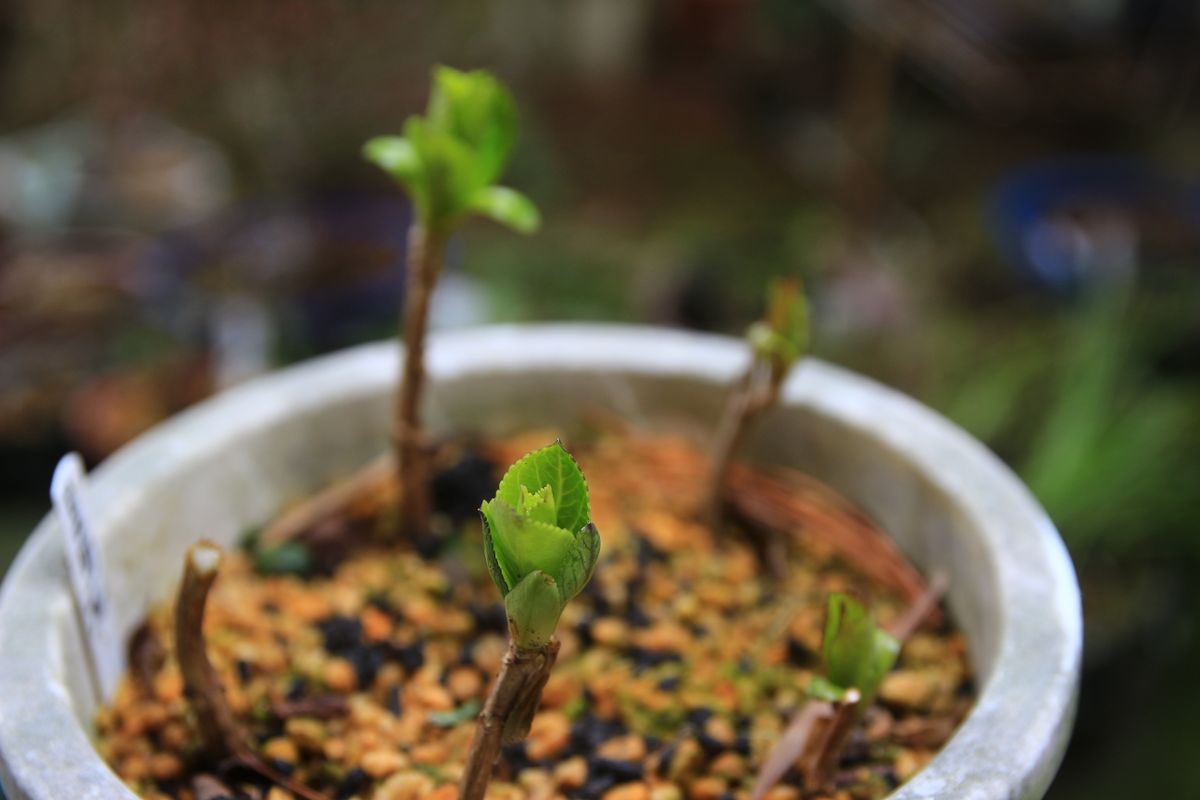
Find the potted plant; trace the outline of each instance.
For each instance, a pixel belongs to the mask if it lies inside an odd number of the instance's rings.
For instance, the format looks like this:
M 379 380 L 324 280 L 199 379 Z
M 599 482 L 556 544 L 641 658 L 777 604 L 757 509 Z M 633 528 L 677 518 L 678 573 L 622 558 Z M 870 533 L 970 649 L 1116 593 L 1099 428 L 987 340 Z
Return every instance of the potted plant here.
M 1080 636 L 1078 594 L 1068 559 L 1048 520 L 1011 474 L 968 436 L 908 399 L 812 360 L 784 380 L 801 349 L 795 292 L 781 291 L 751 353 L 732 340 L 626 327 L 542 326 L 494 328 L 437 337 L 428 348 L 431 433 L 469 430 L 503 443 L 523 429 L 550 427 L 578 437 L 595 409 L 636 416 L 643 426 L 713 428 L 735 375 L 745 374 L 720 440 L 729 455 L 740 441 L 751 459 L 805 470 L 821 478 L 880 524 L 921 568 L 949 575 L 949 610 L 966 635 L 979 690 L 974 707 L 947 745 L 893 797 L 1039 797 L 1054 773 L 1069 731 L 1078 676 Z M 286 774 L 298 763 L 283 737 L 253 743 L 226 725 L 237 676 L 216 687 L 205 650 L 202 615 L 220 551 L 192 546 L 200 532 L 227 549 L 246 530 L 274 517 L 285 503 L 320 489 L 368 461 L 392 426 L 406 464 L 406 442 L 424 469 L 426 435 L 407 418 L 389 423 L 393 345 L 384 343 L 317 360 L 231 391 L 149 433 L 112 458 L 95 474 L 96 526 L 109 565 L 116 624 L 128 635 L 174 590 L 176 564 L 187 562 L 175 623 L 179 683 L 163 679 L 162 695 L 190 686 L 193 706 L 175 705 L 210 731 L 199 743 L 258 768 L 278 790 L 308 797 L 309 787 Z M 570 596 L 583 588 L 597 561 L 598 542 L 571 458 L 553 444 L 518 461 L 485 506 L 481 558 L 505 602 L 512 651 L 489 697 L 460 775 L 440 775 L 436 790 L 480 797 L 498 744 L 491 729 L 519 738 L 529 724 L 558 652 L 551 636 Z M 58 527 L 47 520 L 14 565 L 0 599 L 0 780 L 11 797 L 131 797 L 131 792 L 96 754 L 88 735 L 95 708 L 63 575 Z M 447 600 L 446 614 L 419 617 L 441 635 L 437 664 L 447 688 L 425 666 L 415 612 L 358 591 L 349 602 L 364 622 L 322 610 L 324 649 L 314 670 L 330 688 L 343 683 L 360 698 L 342 702 L 335 713 L 379 719 L 378 706 L 418 704 L 420 731 L 439 726 L 444 747 L 467 746 L 453 732 L 470 730 L 471 702 L 482 686 L 457 694 L 447 647 L 459 618 L 448 598 L 471 595 L 469 575 L 453 586 L 406 561 L 402 573 Z M 427 126 L 410 126 L 405 145 L 392 140 L 368 149 L 400 177 L 426 189 L 420 244 L 445 235 L 435 208 L 458 220 L 499 173 L 493 159 L 482 171 L 445 142 L 490 130 L 480 141 L 503 141 L 487 116 L 464 119 L 432 102 Z M 683 740 L 640 733 L 630 758 L 589 752 L 580 794 L 727 789 L 735 778 L 678 777 L 720 750 L 727 769 L 745 771 L 745 756 L 724 716 L 689 707 Z M 828 680 L 811 684 L 835 705 L 815 761 L 837 752 L 863 696 L 874 693 L 887 642 L 855 601 L 837 594 L 823 640 Z M 631 647 L 617 624 L 570 630 L 577 664 L 584 631 L 609 651 L 587 666 L 574 695 L 588 719 L 612 719 L 586 705 L 621 696 L 603 672 L 639 679 L 619 659 L 649 659 L 659 722 L 675 720 L 668 682 L 685 677 L 641 636 Z M 706 485 L 730 488 L 734 509 L 753 515 L 779 497 L 781 484 L 721 459 L 712 467 L 672 450 L 685 466 L 674 496 Z M 608 469 L 609 485 L 627 487 L 604 506 L 620 521 L 611 534 L 635 569 L 643 551 L 624 508 L 642 488 L 621 481 L 623 468 L 659 464 L 672 439 L 637 448 L 633 439 Z M 694 553 L 683 543 L 678 561 L 703 574 L 708 562 L 726 583 L 709 599 L 718 606 L 734 595 L 774 616 L 779 614 L 752 568 L 738 579 L 722 572 L 748 548 Z M 435 789 L 410 741 L 397 758 L 371 758 L 386 779 L 377 796 L 417 796 Z M 683 663 L 710 676 L 728 708 L 740 708 L 739 690 L 755 692 L 764 669 L 747 651 L 725 675 L 720 664 Z M 753 627 L 749 610 L 707 617 L 684 638 L 738 646 L 737 629 Z M 585 600 L 595 612 L 618 601 L 620 585 L 600 565 L 601 593 Z M 236 663 L 248 683 L 263 677 L 267 641 Z M 323 778 L 348 797 L 369 787 L 352 771 Z M 615 775 L 644 756 L 660 778 L 626 781 Z M 907 585 L 887 560 L 861 565 L 877 579 Z M 406 377 L 427 361 L 416 334 L 403 364 Z M 761 537 L 752 547 L 769 564 L 780 557 L 777 538 Z M 443 98 L 481 91 L 446 72 Z M 403 662 L 383 684 L 372 653 Z M 659 604 L 676 615 L 691 613 L 667 593 L 658 580 Z M 309 510 L 285 527 L 300 538 L 316 518 Z M 405 512 L 408 535 L 424 535 L 432 526 Z M 529 751 L 504 754 L 514 781 Z M 769 732 L 744 752 L 779 750 Z M 357 478 L 334 492 L 340 501 L 364 489 Z M 455 175 L 471 180 L 421 184 L 421 175 Z M 655 526 L 657 508 L 641 506 L 637 523 Z M 657 627 L 626 593 L 620 605 Z M 435 199 L 434 185 L 453 188 L 454 204 Z M 386 685 L 399 690 L 378 703 L 367 695 Z M 795 698 L 793 687 L 773 685 L 768 696 Z M 702 533 L 679 517 L 666 528 Z M 282 724 L 289 716 L 270 707 L 261 713 Z M 777 652 L 783 640 L 762 634 L 762 643 Z M 401 477 L 402 501 L 419 493 Z M 293 584 L 277 580 L 269 592 L 291 592 Z M 534 727 L 538 742 L 562 735 Z M 249 593 L 259 608 L 281 605 Z M 429 597 L 403 596 L 427 610 Z M 355 576 L 371 584 L 369 562 Z M 389 735 L 408 735 L 384 719 Z M 340 601 L 336 575 L 329 604 Z M 320 716 L 310 701 L 303 718 Z M 704 624 L 724 626 L 716 638 Z

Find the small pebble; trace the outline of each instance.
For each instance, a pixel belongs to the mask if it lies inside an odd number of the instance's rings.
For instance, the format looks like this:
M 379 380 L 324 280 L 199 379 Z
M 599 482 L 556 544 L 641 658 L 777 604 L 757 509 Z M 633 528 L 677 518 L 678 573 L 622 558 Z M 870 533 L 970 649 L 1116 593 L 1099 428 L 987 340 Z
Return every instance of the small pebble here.
M 262 753 L 265 758 L 283 761 L 293 765 L 299 762 L 299 752 L 297 746 L 290 738 L 278 737 L 266 741 L 262 749 Z
M 357 686 L 357 676 L 354 666 L 344 658 L 336 657 L 328 661 L 322 671 L 322 680 L 329 689 L 342 693 L 351 693 Z
M 388 750 L 371 750 L 364 754 L 360 761 L 361 769 L 374 779 L 380 779 L 390 775 L 408 766 L 408 759 L 401 753 L 395 750 Z

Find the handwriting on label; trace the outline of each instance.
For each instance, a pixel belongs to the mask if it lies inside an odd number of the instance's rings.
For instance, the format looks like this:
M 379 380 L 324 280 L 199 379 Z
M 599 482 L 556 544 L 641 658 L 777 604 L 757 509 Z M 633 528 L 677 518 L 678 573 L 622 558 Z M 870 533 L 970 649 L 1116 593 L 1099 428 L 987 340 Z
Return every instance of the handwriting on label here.
M 95 537 L 86 481 L 82 460 L 76 452 L 62 457 L 55 470 L 51 486 L 51 499 L 64 536 L 64 548 L 70 578 L 96 683 L 103 701 L 110 700 L 121 673 L 121 656 L 105 582 L 103 556 Z

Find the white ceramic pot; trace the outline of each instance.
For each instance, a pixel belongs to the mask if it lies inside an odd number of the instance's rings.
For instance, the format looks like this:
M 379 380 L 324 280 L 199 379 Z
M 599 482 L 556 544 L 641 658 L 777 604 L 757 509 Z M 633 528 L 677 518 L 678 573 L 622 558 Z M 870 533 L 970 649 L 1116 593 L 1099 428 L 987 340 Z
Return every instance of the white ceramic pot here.
M 893 794 L 893 800 L 1028 800 L 1042 797 L 1060 761 L 1072 726 L 1080 668 L 1081 619 L 1079 591 L 1069 558 L 1051 522 L 1026 489 L 998 459 L 964 432 L 904 395 L 811 358 L 794 372 L 783 391 L 780 407 L 766 416 L 747 445 L 751 458 L 804 468 L 833 486 L 879 522 L 922 570 L 944 568 L 952 577 L 947 601 L 969 640 L 980 693 L 977 705 L 929 766 Z M 284 503 L 352 470 L 384 449 L 397 362 L 395 344 L 382 342 L 302 364 L 222 394 L 164 423 L 115 454 L 93 474 L 93 497 L 119 632 L 127 637 L 152 605 L 169 597 L 187 544 L 203 535 L 231 546 L 244 529 L 268 520 Z M 506 433 L 529 425 L 573 427 L 588 410 L 607 409 L 641 426 L 685 428 L 702 435 L 713 428 L 727 387 L 745 365 L 746 349 L 736 340 L 636 327 L 546 325 L 485 328 L 436 336 L 430 346 L 429 420 L 436 429 Z M 48 516 L 24 547 L 0 591 L 0 781 L 11 800 L 133 798 L 96 754 L 89 739 L 95 704 L 68 584 L 58 524 Z

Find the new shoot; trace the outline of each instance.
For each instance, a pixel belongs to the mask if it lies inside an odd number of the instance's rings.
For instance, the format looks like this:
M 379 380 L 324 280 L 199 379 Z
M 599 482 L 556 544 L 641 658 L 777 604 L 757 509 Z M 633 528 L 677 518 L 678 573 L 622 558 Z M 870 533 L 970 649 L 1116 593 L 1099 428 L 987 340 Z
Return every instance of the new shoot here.
M 795 764 L 799 769 L 807 790 L 816 791 L 829 785 L 856 720 L 871 706 L 884 678 L 895 664 L 901 645 L 898 639 L 877 625 L 867 607 L 848 593 L 834 593 L 829 596 L 822 646 L 825 673 L 810 680 L 807 691 L 810 700 L 788 727 L 760 771 L 752 797 L 758 800 Z
M 809 341 L 809 316 L 807 303 L 800 282 L 794 278 L 773 281 L 768 291 L 766 316 L 749 327 L 746 337 L 751 351 L 751 363 L 734 389 L 717 432 L 707 490 L 712 520 L 718 520 L 723 510 L 727 479 L 732 462 L 753 420 L 776 403 L 782 384 L 794 364 L 807 352 Z
M 586 481 L 579 467 L 560 442 L 528 454 L 512 465 L 502 478 L 494 498 L 482 504 L 484 555 L 491 576 L 503 598 L 511 639 L 499 675 L 480 715 L 461 782 L 461 800 L 478 800 L 483 797 L 501 745 L 523 739 L 528 731 L 558 653 L 554 632 L 565 605 L 585 587 L 592 575 L 600 550 L 599 532 L 591 521 Z
M 430 300 L 444 261 L 446 247 L 451 234 L 472 214 L 490 218 L 520 233 L 529 234 L 539 228 L 540 218 L 534 203 L 517 191 L 495 184 L 508 161 L 517 133 L 516 106 L 509 91 L 486 71 L 463 72 L 446 67 L 436 68 L 426 114 L 408 118 L 402 135 L 374 137 L 364 145 L 364 156 L 387 172 L 409 193 L 415 211 L 408 238 L 408 266 L 402 336 L 406 352 L 393 423 L 402 499 L 401 528 L 407 535 L 422 536 L 428 531 L 429 506 L 428 471 L 429 446 L 423 434 L 420 411 L 425 378 L 424 351 Z

